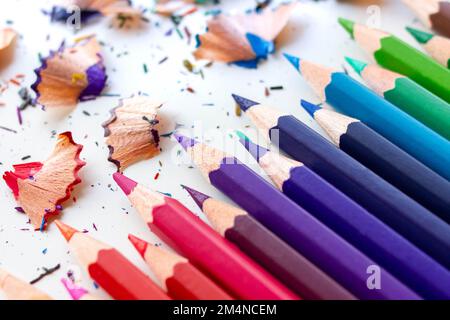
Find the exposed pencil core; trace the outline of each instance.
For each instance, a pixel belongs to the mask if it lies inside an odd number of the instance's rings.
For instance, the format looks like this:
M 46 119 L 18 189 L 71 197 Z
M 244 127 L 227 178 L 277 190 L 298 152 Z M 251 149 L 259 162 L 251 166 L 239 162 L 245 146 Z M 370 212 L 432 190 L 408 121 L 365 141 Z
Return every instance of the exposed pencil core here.
M 367 64 L 365 62 L 347 57 L 345 57 L 345 59 L 354 70 L 359 74 L 361 74 L 364 69 L 366 68 Z
M 239 138 L 240 143 L 244 146 L 251 155 L 259 162 L 260 158 L 266 154 L 269 150 L 268 149 L 258 145 L 251 141 L 245 134 L 240 131 L 236 130 L 235 132 Z
M 178 133 L 174 133 L 173 135 L 179 144 L 186 150 L 191 147 L 192 147 L 197 143 L 199 143 L 196 140 L 185 136 Z
M 206 200 L 210 198 L 209 196 L 202 193 L 198 191 L 184 185 L 181 186 L 189 193 L 189 194 L 193 199 L 200 209 L 203 209 L 203 204 Z
M 338 21 L 341 26 L 347 31 L 352 38 L 354 37 L 354 22 L 350 20 L 342 18 L 338 18 Z
M 114 180 L 126 195 L 129 195 L 137 185 L 137 182 L 129 178 L 118 172 L 117 172 L 113 174 L 113 178 Z
M 70 241 L 70 240 L 74 234 L 78 232 L 79 231 L 63 223 L 59 220 L 55 220 L 55 224 L 56 224 L 61 234 L 63 235 L 67 242 Z
M 318 105 L 314 104 L 302 99 L 300 103 L 303 108 L 307 111 L 310 116 L 314 118 L 314 116 L 315 112 L 322 109 L 322 107 Z
M 128 237 L 129 240 L 143 258 L 147 249 L 148 243 L 145 241 L 131 234 L 129 234 Z
M 235 94 L 232 94 L 232 98 L 233 97 L 235 101 L 244 112 L 248 110 L 251 107 L 255 105 L 258 105 L 259 103 L 253 101 L 242 97 Z
M 299 71 L 301 71 L 300 68 L 300 58 L 286 53 L 283 53 L 284 57 Z
M 424 44 L 425 44 L 433 38 L 433 34 L 419 30 L 410 27 L 406 27 L 406 29 L 419 43 Z

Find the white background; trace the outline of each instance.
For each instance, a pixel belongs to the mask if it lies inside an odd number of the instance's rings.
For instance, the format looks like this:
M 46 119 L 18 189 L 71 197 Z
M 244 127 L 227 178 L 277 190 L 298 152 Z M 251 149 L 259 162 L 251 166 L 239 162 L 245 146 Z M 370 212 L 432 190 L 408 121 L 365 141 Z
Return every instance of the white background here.
M 33 70 L 39 66 L 38 52 L 46 56 L 50 49 L 56 49 L 64 38 L 70 44 L 75 37 L 94 33 L 107 45 L 102 49 L 108 76 L 106 92 L 126 97 L 137 92 L 144 92 L 155 98 L 166 102 L 160 113 L 165 127 L 162 133 L 171 131 L 176 123 L 183 124 L 188 134 L 199 136 L 204 133 L 204 140 L 221 147 L 226 140 L 228 151 L 237 153 L 241 159 L 257 168 L 241 147 L 232 147 L 228 133 L 235 129 L 244 129 L 249 123 L 244 114 L 240 119 L 235 114 L 235 105 L 230 95 L 236 93 L 254 100 L 269 103 L 295 115 L 316 130 L 317 126 L 299 106 L 299 98 L 318 102 L 313 92 L 280 53 L 287 52 L 327 65 L 342 68 L 344 56 L 368 59 L 337 23 L 337 17 L 342 16 L 360 22 L 368 22 L 367 5 L 374 4 L 381 6 L 381 27 L 398 35 L 413 45 L 419 47 L 403 28 L 407 25 L 420 25 L 409 10 L 399 0 L 371 1 L 302 1 L 291 21 L 279 38 L 277 53 L 261 64 L 256 71 L 217 63 L 210 68 L 203 68 L 205 79 L 187 72 L 183 65 L 184 58 L 194 61 L 191 55 L 193 44 L 189 45 L 174 32 L 170 37 L 164 34 L 174 26 L 170 20 L 146 13 L 152 22 L 137 30 L 116 29 L 110 27 L 110 18 L 104 18 L 88 25 L 76 33 L 62 24 L 51 24 L 41 10 L 51 8 L 51 1 L 18 0 L 0 0 L 0 27 L 6 26 L 6 20 L 13 20 L 12 27 L 20 33 L 14 61 L 9 67 L 0 71 L 0 78 L 5 81 L 20 73 L 27 75 L 24 83 L 27 87 L 35 81 Z M 108 150 L 104 142 L 102 122 L 109 118 L 109 110 L 118 104 L 118 97 L 101 97 L 94 101 L 80 103 L 75 109 L 43 111 L 39 108 L 29 108 L 23 112 L 23 126 L 18 125 L 16 107 L 20 102 L 17 94 L 18 88 L 12 85 L 0 98 L 7 105 L 0 108 L 0 124 L 18 131 L 17 135 L 0 129 L 0 173 L 9 170 L 25 156 L 32 156 L 25 162 L 45 160 L 52 150 L 56 140 L 51 138 L 53 129 L 57 132 L 72 131 L 76 142 L 85 145 L 81 156 L 88 164 L 79 172 L 83 182 L 75 187 L 76 204 L 69 200 L 63 204 L 62 221 L 81 230 L 86 228 L 90 235 L 117 248 L 145 272 L 151 274 L 127 238 L 129 232 L 152 242 L 160 242 L 151 233 L 110 177 L 116 167 L 107 160 Z M 74 270 L 85 286 L 99 296 L 106 297 L 77 266 L 56 226 L 52 223 L 44 233 L 32 231 L 27 218 L 14 210 L 16 204 L 12 194 L 2 179 L 0 185 L 0 266 L 27 280 L 35 279 L 42 271 L 42 267 L 48 268 L 60 263 L 61 270 L 40 281 L 37 286 L 57 299 L 69 299 L 68 295 L 59 281 L 70 270 Z M 180 147 L 166 137 L 162 142 L 163 152 L 156 158 L 138 163 L 126 169 L 125 174 L 144 184 L 161 191 L 170 193 L 196 213 L 203 215 L 179 185 L 186 184 L 214 197 L 226 199 L 205 181 L 197 169 L 191 168 L 183 152 L 177 156 Z M 202 30 L 205 20 L 203 11 L 185 18 L 180 29 L 186 24 L 192 33 Z M 222 0 L 222 10 L 238 12 L 253 7 L 255 1 Z M 284 86 L 282 91 L 272 91 L 269 97 L 264 96 L 265 87 Z M 195 90 L 194 95 L 184 90 L 189 86 Z M 148 65 L 148 74 L 143 73 L 143 63 Z M 168 60 L 159 66 L 158 61 L 167 56 Z M 154 176 L 160 170 L 159 180 L 154 180 Z M 133 1 L 148 5 L 151 1 Z M 194 124 L 198 131 L 189 131 Z M 31 231 L 20 231 L 27 227 Z M 91 116 L 82 113 L 87 110 Z M 215 106 L 204 106 L 211 103 Z

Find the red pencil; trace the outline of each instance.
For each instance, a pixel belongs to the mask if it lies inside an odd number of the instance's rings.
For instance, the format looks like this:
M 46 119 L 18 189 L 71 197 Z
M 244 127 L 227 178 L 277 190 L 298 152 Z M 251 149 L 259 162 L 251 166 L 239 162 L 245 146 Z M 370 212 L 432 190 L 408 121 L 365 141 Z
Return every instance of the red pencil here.
M 150 244 L 145 241 L 130 234 L 128 237 L 129 239 L 143 258 L 163 287 L 173 299 L 188 300 L 231 300 L 234 299 L 219 287 L 194 266 L 186 259 L 178 254 L 172 253 L 159 247 Z
M 61 233 L 67 241 L 72 252 L 87 271 L 92 279 L 115 299 L 122 300 L 166 300 L 170 298 L 141 271 L 128 260 L 117 250 L 88 236 L 57 220 L 55 221 Z
M 256 263 L 245 255 L 235 246 L 223 238 L 179 202 L 172 198 L 168 197 L 137 184 L 136 182 L 116 172 L 113 176 L 116 182 L 128 197 L 130 201 L 153 232 L 173 248 L 189 259 L 190 262 L 234 296 L 240 299 L 262 300 L 299 299 L 297 296 Z

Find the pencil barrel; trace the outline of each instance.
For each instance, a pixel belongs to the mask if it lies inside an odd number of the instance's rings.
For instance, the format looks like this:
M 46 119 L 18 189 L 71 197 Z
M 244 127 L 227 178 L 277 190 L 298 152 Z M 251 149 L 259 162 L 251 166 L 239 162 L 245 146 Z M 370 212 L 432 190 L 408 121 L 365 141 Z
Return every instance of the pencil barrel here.
M 353 201 L 306 167 L 302 166 L 291 170 L 290 178 L 283 183 L 283 192 L 325 224 L 362 252 L 385 268 L 400 280 L 425 298 L 434 299 L 446 299 L 450 298 L 450 274 L 447 270 L 385 224 L 358 205 Z
M 450 140 L 450 104 L 439 98 L 428 91 L 422 88 L 407 78 L 397 78 L 394 88 L 384 93 L 384 97 L 399 108 L 427 126 L 448 140 Z
M 450 103 L 450 71 L 433 60 L 428 56 L 417 50 L 394 36 L 389 36 L 381 39 L 381 48 L 374 53 L 375 60 L 382 66 L 388 69 L 402 74 L 410 78 L 425 88 L 432 92 L 446 101 Z
M 450 224 L 450 182 L 446 180 L 425 166 L 360 122 L 356 122 L 349 125 L 345 134 L 341 135 L 339 146 L 343 151 L 418 202 L 445 221 Z
M 374 215 L 442 264 L 446 267 L 450 268 L 450 226 L 420 205 L 352 158 L 344 153 L 311 129 L 292 116 L 284 116 L 279 118 L 277 127 L 273 128 L 279 138 L 279 148 L 295 159 L 302 162 L 312 170 L 337 188 Z

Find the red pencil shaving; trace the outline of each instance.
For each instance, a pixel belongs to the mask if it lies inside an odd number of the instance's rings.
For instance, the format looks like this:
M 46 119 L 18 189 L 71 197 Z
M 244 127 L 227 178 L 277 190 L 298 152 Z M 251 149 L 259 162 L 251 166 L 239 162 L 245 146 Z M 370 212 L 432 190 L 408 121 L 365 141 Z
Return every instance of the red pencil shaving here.
M 48 217 L 52 215 L 57 215 L 62 209 L 61 204 L 69 198 L 72 190 L 75 185 L 82 181 L 78 176 L 78 172 L 86 163 L 79 158 L 83 146 L 75 143 L 70 132 L 66 132 L 59 135 L 55 148 L 49 158 L 43 162 L 35 162 L 13 165 L 14 171 L 9 171 L 4 173 L 3 178 L 12 191 L 17 202 L 30 219 L 33 226 L 37 229 L 45 229 Z

